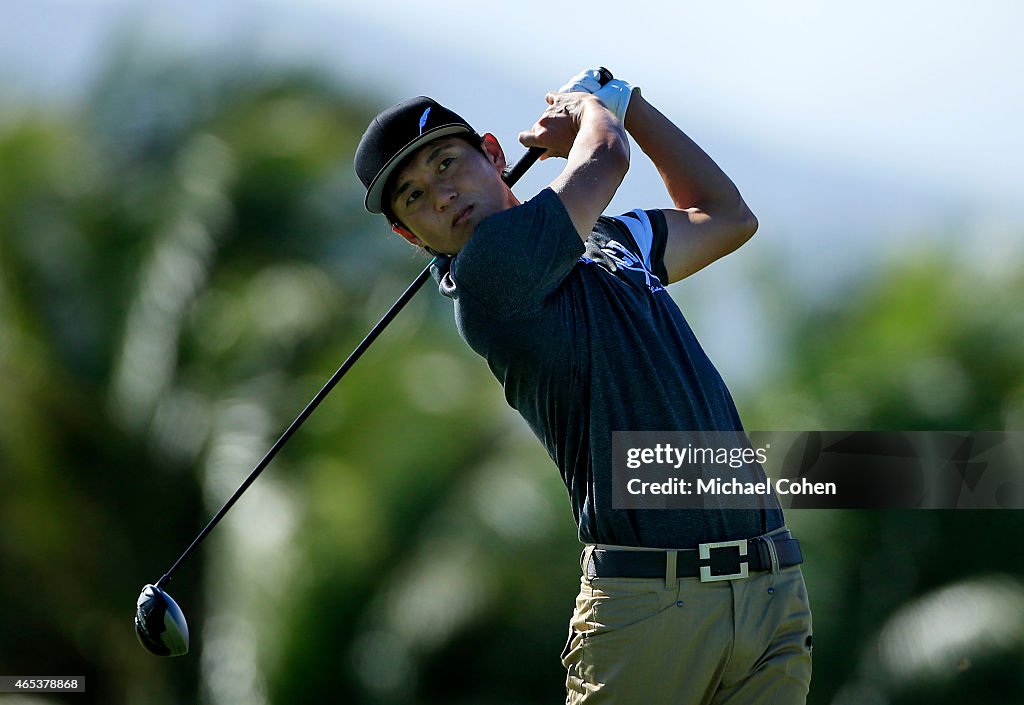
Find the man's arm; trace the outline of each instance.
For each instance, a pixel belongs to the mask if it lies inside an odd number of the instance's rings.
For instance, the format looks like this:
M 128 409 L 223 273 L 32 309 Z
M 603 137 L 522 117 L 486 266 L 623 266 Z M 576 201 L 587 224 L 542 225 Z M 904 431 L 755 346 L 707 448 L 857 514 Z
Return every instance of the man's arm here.
M 681 280 L 735 250 L 749 239 L 757 229 L 757 220 L 730 179 L 706 153 L 667 118 L 652 106 L 635 90 L 630 98 L 625 124 L 626 129 L 657 167 L 676 209 L 664 209 L 668 233 L 664 261 L 670 283 Z
M 622 124 L 598 99 L 587 93 L 549 93 L 546 97 L 549 107 L 531 129 L 519 135 L 520 142 L 528 147 L 543 147 L 548 150 L 542 158 L 565 156 L 568 161 L 562 172 L 550 185 L 565 207 L 578 233 L 584 241 L 588 238 L 595 223 L 613 197 L 629 167 L 629 146 Z

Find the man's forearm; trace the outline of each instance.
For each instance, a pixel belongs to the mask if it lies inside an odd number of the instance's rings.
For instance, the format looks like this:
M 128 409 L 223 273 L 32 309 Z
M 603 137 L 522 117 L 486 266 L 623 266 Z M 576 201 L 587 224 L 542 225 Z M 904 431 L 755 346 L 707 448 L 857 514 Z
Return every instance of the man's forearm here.
M 626 129 L 658 169 L 676 208 L 681 209 L 697 207 L 708 213 L 727 211 L 748 210 L 737 188 L 720 167 L 691 139 L 635 91 L 630 101 L 625 123 Z
M 586 240 L 595 223 L 614 195 L 628 169 L 629 163 L 629 145 L 622 124 L 598 100 L 587 94 L 571 94 L 580 105 L 575 117 L 575 135 L 567 155 L 567 163 L 561 174 L 552 182 L 551 187 L 559 195 L 582 239 Z
M 579 168 L 594 159 L 607 156 L 628 167 L 629 147 L 625 132 L 617 119 L 598 101 L 588 98 L 582 101 L 583 107 L 577 117 L 577 133 L 567 156 L 567 168 Z

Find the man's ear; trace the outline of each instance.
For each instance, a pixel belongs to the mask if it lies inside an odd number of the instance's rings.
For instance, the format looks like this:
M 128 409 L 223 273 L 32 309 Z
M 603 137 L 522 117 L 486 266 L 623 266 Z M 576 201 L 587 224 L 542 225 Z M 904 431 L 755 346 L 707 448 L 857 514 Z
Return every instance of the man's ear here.
M 398 224 L 392 224 L 391 227 L 393 231 L 401 236 L 409 242 L 414 245 L 422 247 L 425 244 L 409 230 L 403 226 Z
M 482 147 L 485 153 L 500 172 L 508 166 L 502 149 L 496 137 L 491 133 L 485 133 L 482 137 Z

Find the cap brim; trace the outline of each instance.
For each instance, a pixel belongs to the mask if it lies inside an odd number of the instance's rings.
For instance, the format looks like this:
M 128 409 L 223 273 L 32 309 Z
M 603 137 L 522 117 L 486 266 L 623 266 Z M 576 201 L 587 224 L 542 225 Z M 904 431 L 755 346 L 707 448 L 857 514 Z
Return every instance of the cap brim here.
M 475 134 L 473 130 L 464 124 L 450 124 L 433 128 L 425 132 L 410 142 L 391 158 L 374 178 L 367 191 L 364 203 L 367 210 L 373 213 L 382 213 L 382 202 L 383 192 L 390 176 L 406 157 L 423 145 L 431 141 L 455 134 Z

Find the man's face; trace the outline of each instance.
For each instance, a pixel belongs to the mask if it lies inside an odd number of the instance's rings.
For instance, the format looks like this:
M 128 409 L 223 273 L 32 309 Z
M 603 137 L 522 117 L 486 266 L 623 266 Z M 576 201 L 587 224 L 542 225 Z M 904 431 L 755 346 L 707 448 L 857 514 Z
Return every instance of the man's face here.
M 421 147 L 397 173 L 389 198 L 392 211 L 413 236 L 405 235 L 414 244 L 428 246 L 438 252 L 455 255 L 468 242 L 477 224 L 490 215 L 519 204 L 500 177 L 506 160 L 495 138 L 489 134 L 484 136 L 483 153 L 463 139 L 456 137 L 441 138 Z

